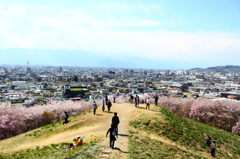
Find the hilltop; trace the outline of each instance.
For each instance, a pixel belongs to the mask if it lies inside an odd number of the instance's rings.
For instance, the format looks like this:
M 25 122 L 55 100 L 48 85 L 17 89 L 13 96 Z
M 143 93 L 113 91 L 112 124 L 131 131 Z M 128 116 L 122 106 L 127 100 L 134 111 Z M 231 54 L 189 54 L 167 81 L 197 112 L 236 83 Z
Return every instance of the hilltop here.
M 135 108 L 134 104 L 124 103 L 114 103 L 111 112 L 117 112 L 120 119 L 119 132 L 119 137 L 115 144 L 116 149 L 109 149 L 109 138 L 105 137 L 107 131 L 110 126 L 111 120 L 113 113 L 102 112 L 100 106 L 97 110 L 97 114 L 94 116 L 91 110 L 75 116 L 70 117 L 71 122 L 63 126 L 62 121 L 56 122 L 23 134 L 4 140 L 0 141 L 0 158 L 73 158 L 98 158 L 102 157 L 111 158 L 182 158 L 211 158 L 205 143 L 205 137 L 210 136 L 218 143 L 216 155 L 219 158 L 240 158 L 240 137 L 231 133 L 207 125 L 191 119 L 179 117 L 160 106 L 151 105 L 151 110 L 146 110 L 144 105 L 140 105 L 140 108 Z M 64 150 L 60 148 L 66 146 L 74 140 L 78 134 L 83 137 L 84 145 L 71 150 Z

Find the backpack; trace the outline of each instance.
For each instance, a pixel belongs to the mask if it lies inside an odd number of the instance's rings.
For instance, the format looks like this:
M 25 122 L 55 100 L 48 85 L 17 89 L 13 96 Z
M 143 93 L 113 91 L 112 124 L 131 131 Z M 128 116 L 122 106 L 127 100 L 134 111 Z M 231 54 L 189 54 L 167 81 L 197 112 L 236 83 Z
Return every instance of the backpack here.
M 66 113 L 65 116 L 67 118 L 70 116 Z
M 115 137 L 116 133 L 115 128 L 112 133 L 112 135 L 114 135 Z
M 205 142 L 206 144 L 210 144 L 210 141 L 208 137 Z

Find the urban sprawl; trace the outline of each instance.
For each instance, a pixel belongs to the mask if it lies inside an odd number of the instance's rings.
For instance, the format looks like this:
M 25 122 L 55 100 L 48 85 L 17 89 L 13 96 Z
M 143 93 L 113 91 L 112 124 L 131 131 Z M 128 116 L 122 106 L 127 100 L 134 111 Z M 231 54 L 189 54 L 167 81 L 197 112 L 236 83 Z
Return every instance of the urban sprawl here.
M 212 99 L 227 100 L 240 100 L 240 69 L 236 66 L 221 66 L 204 69 L 196 68 L 188 70 L 178 69 L 180 70 L 166 70 L 136 69 L 116 68 L 76 67 L 36 66 L 30 67 L 28 63 L 27 66 L 19 66 L 5 65 L 0 67 L 0 102 L 6 102 L 10 106 L 24 106 L 28 107 L 37 104 L 45 105 L 49 103 L 70 100 L 76 101 L 83 100 L 87 101 L 105 97 L 107 95 L 112 95 L 114 92 L 118 95 L 132 95 L 144 93 L 151 97 L 157 93 L 160 96 L 166 96 L 182 98 L 190 98 L 194 99 L 201 97 Z

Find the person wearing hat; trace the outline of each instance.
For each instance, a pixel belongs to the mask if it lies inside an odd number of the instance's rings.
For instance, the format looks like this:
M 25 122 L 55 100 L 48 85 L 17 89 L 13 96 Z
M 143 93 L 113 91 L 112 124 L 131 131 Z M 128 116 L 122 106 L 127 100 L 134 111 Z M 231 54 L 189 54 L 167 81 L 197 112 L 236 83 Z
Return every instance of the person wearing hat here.
M 83 140 L 78 134 L 77 137 L 77 142 L 76 146 L 79 146 L 83 144 Z

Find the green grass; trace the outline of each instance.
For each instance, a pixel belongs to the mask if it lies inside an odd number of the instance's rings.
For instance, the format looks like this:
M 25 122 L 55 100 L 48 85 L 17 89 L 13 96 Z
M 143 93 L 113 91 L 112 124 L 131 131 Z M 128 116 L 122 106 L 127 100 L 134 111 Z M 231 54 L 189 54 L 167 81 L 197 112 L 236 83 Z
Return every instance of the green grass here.
M 9 153 L 0 154 L 0 158 L 3 159 L 10 159 L 8 158 L 20 159 L 24 158 L 28 159 L 47 158 L 45 159 L 57 158 L 55 159 L 64 158 L 71 158 L 76 157 L 80 155 L 84 158 L 89 158 L 91 155 L 91 158 L 97 158 L 94 156 L 98 155 L 99 152 L 96 150 L 93 152 L 86 153 L 86 152 L 89 148 L 90 147 L 96 145 L 94 144 L 100 140 L 95 138 L 94 140 L 90 141 L 90 143 L 85 143 L 82 145 L 70 150 L 62 149 L 62 147 L 68 147 L 69 145 L 69 143 L 65 143 L 53 144 L 46 146 L 41 147 L 43 148 L 39 148 L 38 146 L 34 149 L 29 149 L 18 151 L 13 152 Z
M 180 149 L 175 146 L 169 145 L 157 140 L 151 139 L 148 137 L 137 134 L 137 132 L 134 132 L 130 131 L 129 141 L 128 145 L 129 144 L 128 148 L 129 154 L 128 158 L 131 159 L 166 159 L 164 158 L 173 159 L 187 159 L 185 158 L 192 159 L 200 159 L 204 157 L 202 157 L 185 151 Z
M 59 133 L 63 132 L 67 130 L 70 130 L 79 129 L 80 125 L 74 125 L 71 127 L 66 128 L 63 124 L 64 120 L 61 120 L 50 124 L 44 125 L 45 126 L 33 130 L 24 134 L 20 135 L 21 136 L 17 138 L 6 144 L 2 146 L 0 146 L 0 150 L 7 148 L 15 147 L 15 145 L 25 141 L 28 140 L 34 140 L 47 137 L 58 134 Z M 91 109 L 80 114 L 73 116 L 69 117 L 69 120 L 72 122 L 80 117 L 85 114 L 91 112 Z
M 84 143 L 83 145 L 70 150 L 62 149 L 62 147 L 68 147 L 71 142 L 76 144 L 76 139 L 73 139 L 73 141 L 69 141 L 69 143 L 65 143 L 53 144 L 41 147 L 37 146 L 33 148 L 29 149 L 25 149 L 20 151 L 15 151 L 7 153 L 0 153 L 0 158 L 18 158 L 32 158 L 30 159 L 39 158 L 47 158 L 45 159 L 54 158 L 78 158 L 79 154 L 82 158 L 96 158 L 99 152 L 99 150 L 95 150 L 94 152 L 90 152 L 93 151 L 89 148 L 93 147 L 96 143 L 100 141 L 100 138 L 96 137 L 93 137 L 89 143 Z M 24 134 L 22 134 L 11 140 L 5 144 L 0 145 L 0 150 L 3 150 L 7 148 L 10 148 L 29 140 L 33 141 L 36 140 L 38 141 L 46 137 L 52 136 L 65 131 L 78 129 L 82 126 L 78 124 L 76 124 L 70 127 L 65 127 L 68 125 L 67 124 L 63 126 L 63 120 L 49 124 L 45 125 L 42 127 L 35 129 Z M 87 113 L 89 113 L 93 110 L 90 109 L 80 114 L 73 116 L 69 117 L 69 120 L 72 122 L 79 119 L 81 116 Z M 93 125 L 88 125 L 91 126 Z
M 236 135 L 226 131 L 207 125 L 191 119 L 187 118 L 180 117 L 176 115 L 164 108 L 156 105 L 155 109 L 160 113 L 154 114 L 156 115 L 149 116 L 149 114 L 143 114 L 138 118 L 134 120 L 129 122 L 131 126 L 140 130 L 160 136 L 168 139 L 176 143 L 192 150 L 197 151 L 208 152 L 207 146 L 205 143 L 206 138 L 209 136 L 217 143 L 216 156 L 222 158 L 239 158 L 240 152 L 240 137 Z

